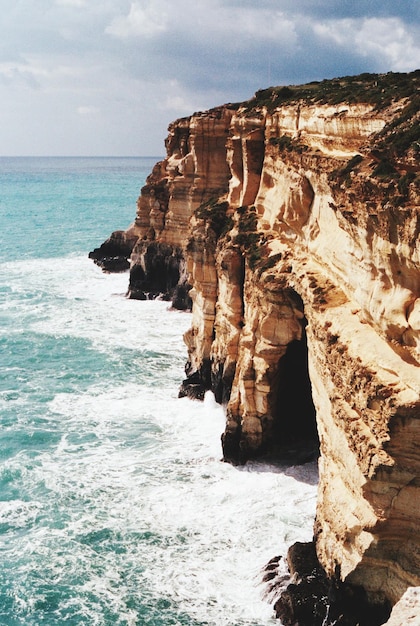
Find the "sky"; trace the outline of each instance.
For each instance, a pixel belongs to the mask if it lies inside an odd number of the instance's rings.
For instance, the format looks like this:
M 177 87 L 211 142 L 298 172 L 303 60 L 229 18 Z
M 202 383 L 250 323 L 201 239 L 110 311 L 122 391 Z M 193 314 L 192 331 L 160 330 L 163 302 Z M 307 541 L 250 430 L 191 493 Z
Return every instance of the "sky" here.
M 0 156 L 163 156 L 168 124 L 175 119 L 228 102 L 250 99 L 257 90 L 271 86 L 294 84 L 366 72 L 406 72 L 420 68 L 420 0 L 0 0 Z

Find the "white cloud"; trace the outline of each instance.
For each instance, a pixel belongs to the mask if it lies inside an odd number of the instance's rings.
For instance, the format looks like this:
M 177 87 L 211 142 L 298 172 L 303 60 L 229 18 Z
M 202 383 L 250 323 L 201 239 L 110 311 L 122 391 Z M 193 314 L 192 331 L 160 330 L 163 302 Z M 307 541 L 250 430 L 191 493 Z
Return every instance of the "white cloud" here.
M 258 8 L 244 9 L 239 12 L 231 8 L 226 11 L 226 15 L 221 14 L 223 18 L 221 24 L 218 23 L 221 16 L 216 11 L 214 15 L 214 27 L 219 30 L 223 30 L 228 33 L 234 38 L 240 39 L 242 35 L 250 35 L 255 38 L 261 40 L 272 40 L 283 46 L 297 43 L 297 39 L 296 30 L 294 21 L 281 12 L 276 10 L 263 10 Z
M 368 71 L 410 71 L 420 66 L 420 12 L 414 9 L 418 1 L 365 0 L 355 3 L 330 0 L 135 0 L 1 0 L 3 12 L 0 27 L 0 100 L 2 104 L 1 150 L 53 153 L 160 153 L 167 125 L 173 119 L 226 102 L 247 99 L 258 89 L 275 84 L 288 84 Z
M 415 67 L 420 67 L 420 37 L 414 38 L 409 26 L 403 23 L 401 19 L 394 17 L 388 18 L 376 18 L 354 19 L 332 20 L 314 25 L 313 30 L 318 36 L 339 46 L 348 48 L 364 57 L 374 58 L 381 62 L 381 65 L 393 71 L 410 71 Z
M 85 106 L 81 106 L 77 107 L 77 112 L 79 115 L 84 117 L 89 116 L 94 116 L 100 113 L 100 108 L 92 105 L 83 105 Z
M 190 103 L 192 102 L 181 95 L 176 95 L 172 96 L 168 95 L 163 103 L 162 102 L 161 108 L 162 110 L 173 111 L 180 111 L 185 113 L 192 112 L 195 107 Z
M 156 34 L 163 32 L 167 29 L 167 14 L 158 3 L 152 1 L 143 8 L 139 2 L 132 2 L 127 16 L 117 16 L 105 30 L 106 33 L 122 39 L 139 36 L 152 37 Z
M 409 71 L 413 66 L 420 67 L 420 38 L 415 40 L 406 27 L 399 19 L 395 18 L 381 19 L 373 18 L 364 20 L 361 30 L 356 35 L 356 42 L 361 52 L 367 56 L 382 56 L 387 59 L 392 70 L 397 71 Z
M 127 39 L 139 37 L 152 37 L 168 31 L 173 36 L 178 35 L 180 44 L 184 42 L 188 47 L 188 42 L 199 39 L 208 45 L 210 52 L 215 42 L 223 40 L 223 47 L 240 49 L 247 46 L 250 37 L 256 40 L 272 40 L 283 46 L 295 43 L 297 38 L 294 21 L 281 11 L 256 7 L 238 9 L 213 0 L 203 0 L 199 2 L 188 0 L 179 0 L 175 3 L 164 0 L 149 0 L 149 2 L 132 1 L 128 14 L 115 17 L 105 31 L 106 33 L 122 39 Z
M 313 32 L 321 38 L 334 42 L 340 46 L 349 44 L 352 37 L 356 20 L 345 19 L 343 20 L 331 20 L 327 22 L 317 23 L 313 23 Z
M 98 72 L 104 72 L 104 66 L 84 63 L 81 59 L 56 55 L 54 58 L 44 55 L 32 55 L 19 62 L 0 62 L 0 78 L 1 82 L 40 89 L 45 92 L 59 92 L 63 94 L 67 92 L 76 92 L 81 89 L 88 90 L 93 87 Z
M 11 84 L 33 89 L 39 88 L 41 80 L 47 76 L 47 71 L 43 68 L 30 65 L 32 64 L 21 62 L 22 63 L 4 62 L 0 64 L 0 81 L 5 84 Z
M 86 5 L 86 0 L 56 0 L 55 2 L 57 6 L 71 7 L 78 8 L 85 7 Z
M 158 103 L 158 109 L 168 114 L 170 118 L 175 118 L 183 115 L 187 115 L 198 110 L 204 110 L 210 108 L 210 103 L 203 98 L 202 94 L 192 93 L 181 84 L 178 80 L 171 79 L 167 81 L 160 81 L 153 87 L 160 95 Z

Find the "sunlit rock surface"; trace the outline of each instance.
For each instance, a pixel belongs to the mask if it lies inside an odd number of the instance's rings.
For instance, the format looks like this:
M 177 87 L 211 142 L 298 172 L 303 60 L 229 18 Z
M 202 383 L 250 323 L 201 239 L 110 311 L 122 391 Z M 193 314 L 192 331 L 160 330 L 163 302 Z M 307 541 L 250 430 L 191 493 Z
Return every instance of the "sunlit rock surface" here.
M 302 461 L 320 452 L 320 483 L 314 534 L 318 558 L 328 577 L 363 586 L 372 602 L 395 604 L 409 587 L 420 586 L 420 284 L 419 71 L 408 75 L 371 76 L 261 92 L 243 105 L 227 105 L 174 122 L 169 128 L 166 159 L 156 165 L 139 197 L 136 221 L 127 232 L 127 238 L 138 237 L 131 256 L 131 292 L 154 292 L 144 287 L 151 275 L 147 255 L 151 245 L 166 246 L 167 256 L 177 258 L 169 293 L 179 284 L 191 285 L 192 325 L 185 337 L 189 357 L 182 391 L 198 398 L 209 388 L 226 407 L 226 427 L 223 437 L 224 457 L 239 464 L 254 456 L 277 457 L 292 452 Z
M 391 614 L 390 619 L 386 622 L 386 626 L 417 626 L 420 622 L 420 588 L 414 588 L 410 587 L 404 594 L 399 602 L 394 607 Z

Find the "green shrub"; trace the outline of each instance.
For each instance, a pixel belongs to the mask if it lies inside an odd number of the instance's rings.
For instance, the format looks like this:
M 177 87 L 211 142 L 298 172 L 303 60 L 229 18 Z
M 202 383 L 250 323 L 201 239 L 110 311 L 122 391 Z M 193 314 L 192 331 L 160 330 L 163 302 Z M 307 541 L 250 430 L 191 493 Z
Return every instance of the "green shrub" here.
M 413 172 L 408 172 L 398 180 L 398 189 L 400 193 L 404 198 L 408 197 L 410 183 L 414 181 L 416 177 L 415 173 Z
M 420 151 L 420 123 L 418 117 L 418 113 L 420 109 L 420 96 L 418 93 L 411 96 L 406 105 L 400 114 L 384 127 L 382 131 L 378 134 L 378 138 L 376 144 L 376 148 L 382 151 L 386 151 L 390 155 L 400 159 L 408 150 L 413 149 L 416 153 Z
M 269 139 L 269 145 L 277 147 L 280 152 L 290 152 L 294 151 L 300 154 L 305 151 L 308 150 L 308 146 L 300 142 L 300 140 L 296 138 L 293 138 L 288 135 L 282 135 L 279 137 L 273 137 Z
M 393 165 L 388 159 L 384 158 L 379 161 L 379 162 L 374 169 L 372 175 L 379 178 L 386 179 L 394 178 L 398 176 L 398 172 Z
M 242 109 L 249 113 L 263 107 L 270 111 L 287 103 L 295 103 L 302 101 L 309 103 L 332 104 L 349 103 L 371 103 L 378 111 L 388 106 L 394 101 L 404 98 L 413 98 L 418 92 L 420 84 L 420 70 L 409 73 L 395 73 L 377 74 L 365 73 L 355 76 L 348 76 L 311 82 L 303 85 L 298 85 L 271 87 L 257 91 L 254 97 L 242 104 Z
M 355 154 L 343 167 L 334 170 L 329 174 L 329 178 L 330 182 L 337 181 L 341 184 L 342 182 L 346 182 L 347 184 L 351 184 L 351 178 L 350 173 L 363 161 L 363 157 L 359 154 Z
M 212 198 L 198 207 L 194 213 L 197 218 L 205 220 L 215 233 L 217 238 L 221 237 L 229 231 L 233 223 L 231 217 L 226 215 L 229 205 L 227 201 L 219 202 L 217 198 Z
M 262 233 L 258 231 L 258 223 L 255 206 L 243 206 L 238 208 L 236 212 L 237 216 L 237 228 L 238 232 L 233 239 L 233 243 L 239 247 L 244 255 L 246 255 L 250 268 L 255 269 L 262 256 L 262 245 L 266 242 Z

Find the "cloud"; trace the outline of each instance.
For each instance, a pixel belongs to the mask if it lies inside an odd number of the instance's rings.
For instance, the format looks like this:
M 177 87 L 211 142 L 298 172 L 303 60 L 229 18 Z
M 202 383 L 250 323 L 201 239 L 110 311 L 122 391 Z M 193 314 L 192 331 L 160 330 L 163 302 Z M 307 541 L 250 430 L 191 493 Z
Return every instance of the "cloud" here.
M 143 8 L 139 2 L 132 2 L 127 16 L 119 16 L 113 19 L 111 23 L 105 30 L 106 33 L 124 39 L 124 38 L 141 36 L 152 37 L 156 34 L 166 31 L 167 27 L 167 14 L 159 5 L 160 3 L 155 0 Z
M 157 109 L 163 113 L 170 120 L 182 116 L 191 114 L 192 112 L 209 109 L 209 101 L 215 104 L 220 104 L 222 95 L 220 92 L 203 91 L 199 92 L 196 90 L 188 88 L 185 84 L 180 83 L 178 80 L 170 79 L 171 80 L 160 81 L 156 84 L 152 84 L 154 89 L 159 95 L 157 105 Z
M 39 79 L 46 75 L 40 68 L 35 68 L 23 63 L 5 62 L 0 63 L 0 81 L 4 84 L 25 86 L 32 89 L 36 89 L 40 87 Z
M 177 39 L 177 44 L 172 53 L 177 55 L 181 47 L 189 45 L 191 41 L 199 41 L 214 53 L 215 42 L 221 42 L 224 49 L 235 49 L 247 47 L 250 38 L 261 41 L 274 40 L 283 45 L 295 43 L 296 39 L 294 22 L 280 10 L 270 8 L 266 9 L 257 6 L 236 8 L 217 1 L 203 0 L 199 3 L 188 0 L 181 0 L 175 4 L 166 0 L 151 0 L 147 3 L 131 2 L 128 14 L 116 16 L 105 29 L 105 33 L 121 39 L 134 39 L 145 36 L 150 37 L 158 35 L 164 37 L 168 34 L 171 39 Z
M 81 116 L 92 116 L 96 115 L 100 112 L 100 108 L 96 106 L 90 105 L 83 105 L 85 106 L 81 106 L 77 107 L 77 113 Z
M 159 4 L 162 15 L 166 15 L 166 31 L 156 29 L 149 37 L 141 36 L 132 28 L 114 30 L 115 20 L 106 30 L 106 34 L 118 37 L 125 50 L 124 66 L 132 77 L 139 80 L 153 80 L 157 78 L 168 81 L 173 77 L 186 91 L 196 93 L 195 99 L 206 100 L 200 95 L 208 93 L 208 107 L 218 103 L 213 97 L 218 97 L 224 102 L 228 89 L 230 100 L 243 99 L 252 95 L 254 91 L 271 80 L 270 69 L 290 57 L 299 45 L 295 24 L 288 16 L 277 10 L 261 10 L 256 6 L 239 10 L 214 1 L 204 0 L 199 3 L 183 0 L 174 5 L 162 0 Z
M 4 153 L 19 150 L 35 153 L 78 153 L 82 153 L 135 154 L 160 153 L 166 128 L 171 119 L 226 102 L 240 101 L 251 97 L 256 90 L 271 85 L 290 84 L 365 72 L 408 71 L 420 66 L 420 4 L 417 0 L 298 0 L 176 0 L 3 0 L 0 27 L 0 97 L 2 104 L 2 124 L 0 128 L 0 144 Z M 40 130 L 35 140 L 35 127 Z
M 355 50 L 360 56 L 373 59 L 389 71 L 410 71 L 420 66 L 420 38 L 410 31 L 410 26 L 405 24 L 398 18 L 392 17 L 390 18 L 375 18 L 332 20 L 314 25 L 314 32 L 322 39 L 327 40 L 341 48 Z
M 56 2 L 55 2 L 57 6 L 61 6 L 75 8 L 81 8 L 86 6 L 86 0 L 56 0 Z
M 368 56 L 375 56 L 379 58 L 387 59 L 390 68 L 395 71 L 409 71 L 414 67 L 420 67 L 420 37 L 418 31 L 416 39 L 410 32 L 408 28 L 398 18 L 379 19 L 373 18 L 364 21 L 360 30 L 357 34 L 355 38 L 356 43 L 359 47 L 361 54 Z
M 420 5 L 418 0 L 404 0 L 400 2 L 392 0 L 280 0 L 259 0 L 259 8 L 280 10 L 292 16 L 305 16 L 312 20 L 355 18 L 370 17 L 383 17 L 396 16 L 409 21 L 418 20 L 420 16 Z M 245 6 L 255 6 L 255 0 L 225 0 L 224 4 L 239 9 Z

